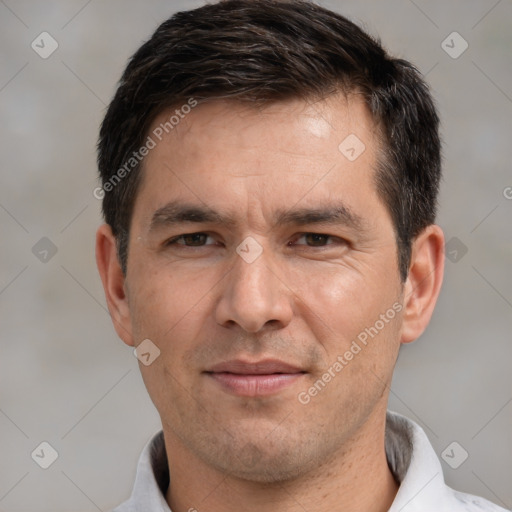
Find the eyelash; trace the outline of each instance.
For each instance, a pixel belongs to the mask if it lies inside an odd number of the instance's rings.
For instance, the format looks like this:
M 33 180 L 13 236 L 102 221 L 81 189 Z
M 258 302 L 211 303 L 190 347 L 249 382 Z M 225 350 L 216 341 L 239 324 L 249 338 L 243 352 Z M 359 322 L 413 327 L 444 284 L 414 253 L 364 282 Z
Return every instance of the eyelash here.
M 199 235 L 203 235 L 209 238 L 210 234 L 203 232 L 195 232 L 193 233 L 188 233 L 177 236 L 170 239 L 163 245 L 168 246 L 179 246 L 183 247 L 192 248 L 204 247 L 208 245 L 215 245 L 213 244 L 192 245 L 180 244 L 177 242 L 180 240 L 182 240 L 186 237 L 191 237 Z M 337 240 L 337 243 L 346 244 L 346 240 L 335 236 L 321 233 L 311 232 L 303 232 L 305 233 L 300 233 L 298 237 L 293 240 L 296 241 L 302 237 L 311 236 L 322 237 L 333 240 Z M 328 243 L 323 245 L 316 245 L 298 244 L 308 247 L 326 247 L 335 244 L 333 243 Z
M 183 238 L 188 237 L 199 235 L 203 235 L 210 236 L 206 233 L 202 232 L 195 232 L 193 233 L 188 233 L 177 236 L 172 238 L 166 242 L 165 241 L 165 246 L 169 246 L 176 245 L 174 246 L 193 247 L 204 247 L 204 245 L 198 246 L 189 246 L 184 244 L 180 244 L 176 243 L 181 239 L 185 239 Z

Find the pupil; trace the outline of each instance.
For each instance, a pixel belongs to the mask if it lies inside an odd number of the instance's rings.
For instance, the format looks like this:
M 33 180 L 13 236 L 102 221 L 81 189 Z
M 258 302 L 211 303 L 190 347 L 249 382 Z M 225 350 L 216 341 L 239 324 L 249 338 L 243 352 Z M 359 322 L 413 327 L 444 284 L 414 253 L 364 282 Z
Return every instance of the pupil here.
M 315 246 L 324 245 L 325 241 L 325 235 L 315 234 L 309 234 L 308 236 L 310 241 L 313 243 L 310 245 L 317 245 Z
M 190 235 L 185 236 L 185 242 L 189 245 L 194 245 L 196 246 L 201 245 L 204 241 L 204 234 L 194 234 Z

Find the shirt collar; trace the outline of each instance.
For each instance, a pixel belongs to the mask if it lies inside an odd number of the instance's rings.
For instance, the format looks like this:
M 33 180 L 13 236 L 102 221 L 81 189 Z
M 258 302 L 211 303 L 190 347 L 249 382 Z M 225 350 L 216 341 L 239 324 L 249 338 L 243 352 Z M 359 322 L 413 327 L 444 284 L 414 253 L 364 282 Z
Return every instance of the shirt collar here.
M 171 512 L 171 511 L 165 499 L 165 495 L 169 482 L 169 472 L 164 440 L 163 432 L 159 431 L 144 448 L 139 459 L 135 481 L 132 494 L 130 499 L 126 504 L 126 509 L 119 507 L 119 512 L 145 511 L 150 512 Z M 117 508 L 114 512 L 118 512 Z
M 401 415 L 388 410 L 386 420 L 385 448 L 389 467 L 400 486 L 389 512 L 433 512 L 484 511 L 494 512 L 506 511 L 481 498 L 454 491 L 444 483 L 442 468 L 438 458 L 425 433 L 417 424 Z M 131 498 L 124 504 L 117 508 L 114 512 L 133 512 L 143 510 L 149 512 L 172 512 L 166 503 L 165 496 L 169 481 L 169 473 L 163 433 L 159 432 L 145 447 L 140 457 L 134 486 Z

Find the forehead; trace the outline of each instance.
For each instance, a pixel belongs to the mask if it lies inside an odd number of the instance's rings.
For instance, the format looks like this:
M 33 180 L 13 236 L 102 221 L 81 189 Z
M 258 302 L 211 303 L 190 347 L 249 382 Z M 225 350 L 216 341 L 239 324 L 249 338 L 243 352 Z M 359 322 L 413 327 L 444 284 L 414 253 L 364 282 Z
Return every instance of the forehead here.
M 194 147 L 207 141 L 223 139 L 243 149 L 249 145 L 271 141 L 273 149 L 290 151 L 298 146 L 305 149 L 303 140 L 298 137 L 301 133 L 310 137 L 311 144 L 329 139 L 333 142 L 341 142 L 348 134 L 358 135 L 367 144 L 372 144 L 376 134 L 376 125 L 361 95 L 354 92 L 348 95 L 341 93 L 320 100 L 316 99 L 305 100 L 291 99 L 258 106 L 248 101 L 228 100 L 211 100 L 201 104 L 190 99 L 182 104 L 161 112 L 152 123 L 149 133 L 158 142 L 174 142 L 181 146 L 185 144 L 188 151 Z M 280 129 L 279 138 L 272 138 Z M 195 107 L 189 108 L 192 101 Z
M 274 103 L 261 108 L 231 100 L 223 101 L 218 100 L 181 110 L 177 107 L 161 113 L 152 124 L 148 134 L 156 144 L 144 160 L 142 180 L 138 196 L 142 196 L 146 205 L 152 204 L 154 212 L 173 199 L 184 199 L 234 211 L 241 205 L 261 203 L 268 209 L 287 209 L 289 203 L 300 201 L 305 205 L 331 198 L 343 189 L 353 195 L 373 187 L 373 176 L 378 135 L 373 120 L 360 95 L 338 95 L 319 101 L 292 100 Z

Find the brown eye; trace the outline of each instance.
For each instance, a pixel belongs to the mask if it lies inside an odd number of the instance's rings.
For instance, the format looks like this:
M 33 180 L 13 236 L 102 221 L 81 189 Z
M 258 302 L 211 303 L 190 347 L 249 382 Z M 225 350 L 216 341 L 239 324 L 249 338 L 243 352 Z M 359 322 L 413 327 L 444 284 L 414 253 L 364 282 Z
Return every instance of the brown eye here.
M 327 245 L 328 240 L 331 236 L 322 234 L 315 233 L 308 233 L 304 235 L 306 241 L 308 245 L 313 246 L 322 246 Z
M 212 245 L 206 243 L 209 237 L 209 235 L 205 233 L 191 233 L 187 234 L 184 234 L 173 238 L 166 243 L 167 246 L 172 245 L 192 247 L 198 247 L 208 245 Z
M 195 246 L 199 246 L 204 245 L 208 237 L 209 236 L 203 233 L 194 233 L 192 234 L 188 234 L 181 237 L 186 245 Z
M 344 241 L 337 237 L 330 235 L 319 233 L 303 233 L 296 238 L 294 243 L 301 246 L 316 247 L 322 247 L 335 244 L 336 243 L 341 243 Z

